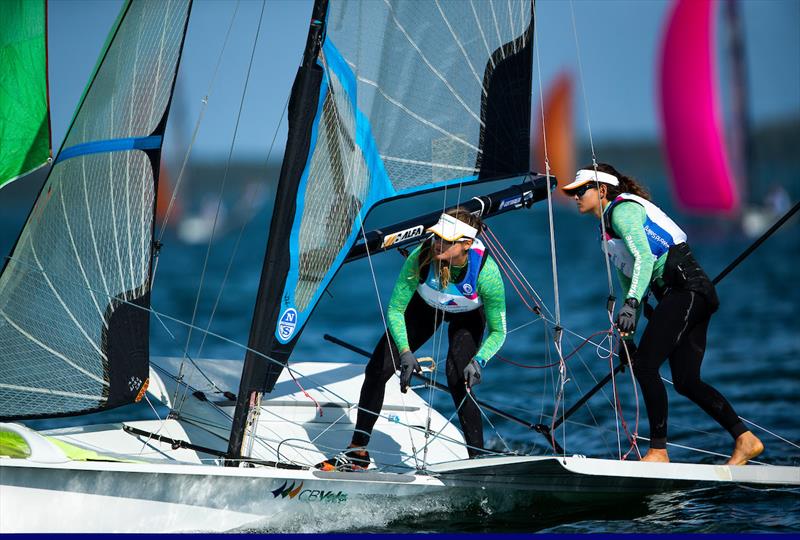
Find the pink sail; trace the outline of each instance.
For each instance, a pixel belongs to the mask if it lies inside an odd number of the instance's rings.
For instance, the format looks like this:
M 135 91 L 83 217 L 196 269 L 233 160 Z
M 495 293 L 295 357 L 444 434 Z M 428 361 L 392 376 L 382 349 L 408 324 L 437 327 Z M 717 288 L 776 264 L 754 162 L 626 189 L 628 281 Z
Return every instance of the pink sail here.
M 740 206 L 736 182 L 730 167 L 722 133 L 721 109 L 716 84 L 716 69 L 713 49 L 715 28 L 713 10 L 714 0 L 676 0 L 669 18 L 662 46 L 660 72 L 660 96 L 663 139 L 671 172 L 673 189 L 680 205 L 687 210 L 702 212 L 736 212 Z

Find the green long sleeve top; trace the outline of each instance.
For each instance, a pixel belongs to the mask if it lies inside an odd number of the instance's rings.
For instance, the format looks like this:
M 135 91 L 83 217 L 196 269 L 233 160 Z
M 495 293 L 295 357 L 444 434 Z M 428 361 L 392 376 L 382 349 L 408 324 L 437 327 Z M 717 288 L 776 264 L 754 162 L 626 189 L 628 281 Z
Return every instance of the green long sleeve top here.
M 661 279 L 667 257 L 667 252 L 657 259 L 653 257 L 644 228 L 646 217 L 646 212 L 643 206 L 635 202 L 625 201 L 617 204 L 613 211 L 611 223 L 615 233 L 623 242 L 635 260 L 630 278 L 618 270 L 617 274 L 621 285 L 625 292 L 625 298 L 635 298 L 640 303 L 650 284 Z
M 474 358 L 483 366 L 497 353 L 505 340 L 506 332 L 506 311 L 504 286 L 498 266 L 489 255 L 477 279 L 477 291 L 484 307 L 488 333 Z M 396 282 L 389 303 L 387 311 L 388 326 L 392 336 L 401 353 L 410 350 L 405 322 L 405 310 L 417 288 L 419 281 L 419 258 L 422 244 L 407 257 Z M 462 267 L 451 267 L 451 280 L 456 282 L 463 276 L 467 266 Z

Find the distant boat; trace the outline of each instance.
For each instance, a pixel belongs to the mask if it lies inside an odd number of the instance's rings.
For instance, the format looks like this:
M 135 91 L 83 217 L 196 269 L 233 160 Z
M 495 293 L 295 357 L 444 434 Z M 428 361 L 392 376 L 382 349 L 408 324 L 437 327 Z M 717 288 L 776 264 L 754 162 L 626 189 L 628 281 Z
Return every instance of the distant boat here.
M 533 170 L 545 172 L 545 135 L 547 144 L 547 155 L 549 159 L 552 174 L 556 176 L 559 186 L 565 185 L 571 181 L 575 170 L 575 158 L 572 102 L 573 96 L 573 80 L 570 72 L 562 71 L 550 84 L 544 98 L 543 112 L 544 116 L 544 131 L 542 127 L 542 111 L 537 108 L 533 110 L 535 130 L 535 134 L 531 147 L 531 161 Z M 561 190 L 556 190 L 562 200 L 566 198 Z
M 744 232 L 750 236 L 761 234 L 780 214 L 780 210 L 786 206 L 786 191 L 775 185 L 763 206 L 757 201 L 752 187 L 754 161 L 751 123 L 749 118 L 748 95 L 742 24 L 738 0 L 726 0 L 724 4 L 728 39 L 727 53 L 723 56 L 730 68 L 732 112 L 728 127 L 724 126 L 714 47 L 716 40 L 715 7 L 720 4 L 711 0 L 676 0 L 668 17 L 662 44 L 659 67 L 660 110 L 663 140 L 674 195 L 680 207 L 689 212 L 720 215 L 739 220 Z

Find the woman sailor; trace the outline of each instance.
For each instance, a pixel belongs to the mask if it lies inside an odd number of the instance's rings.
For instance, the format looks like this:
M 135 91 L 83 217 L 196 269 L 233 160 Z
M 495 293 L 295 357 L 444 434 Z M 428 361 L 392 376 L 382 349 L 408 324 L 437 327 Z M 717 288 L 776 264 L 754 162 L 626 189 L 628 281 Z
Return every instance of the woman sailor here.
M 667 394 L 659 373 L 660 366 L 669 358 L 675 390 L 693 401 L 730 433 L 735 441 L 734 451 L 727 463 L 733 465 L 744 464 L 764 451 L 761 441 L 745 427 L 728 401 L 715 389 L 700 379 L 700 368 L 704 354 L 709 320 L 719 305 L 714 286 L 693 256 L 686 242 L 686 234 L 652 202 L 643 187 L 608 164 L 598 164 L 596 172 L 590 165 L 578 171 L 575 180 L 562 189 L 574 198 L 581 214 L 593 214 L 604 222 L 608 251 L 625 294 L 624 303 L 616 318 L 616 325 L 622 338 L 621 357 L 631 359 L 635 376 L 640 386 L 647 410 L 650 430 L 650 448 L 641 461 L 667 462 Z M 658 303 L 642 336 L 637 350 L 633 341 L 640 303 L 649 286 Z
M 446 363 L 447 382 L 458 414 L 470 458 L 476 456 L 483 448 L 483 430 L 481 413 L 469 391 L 481 382 L 482 370 L 504 342 L 506 333 L 505 292 L 498 266 L 488 254 L 482 242 L 476 238 L 481 228 L 480 219 L 460 207 L 442 214 L 437 224 L 427 230 L 433 234 L 407 257 L 397 280 L 387 310 L 388 335 L 382 336 L 368 363 L 360 395 L 356 426 L 348 449 L 316 466 L 324 470 L 357 470 L 366 468 L 371 461 L 366 448 L 373 428 L 383 405 L 385 385 L 399 368 L 401 392 L 407 392 L 413 372 L 421 372 L 421 367 L 414 354 L 434 333 L 444 320 L 448 322 L 448 351 Z M 488 335 L 483 339 L 484 331 L 488 326 Z

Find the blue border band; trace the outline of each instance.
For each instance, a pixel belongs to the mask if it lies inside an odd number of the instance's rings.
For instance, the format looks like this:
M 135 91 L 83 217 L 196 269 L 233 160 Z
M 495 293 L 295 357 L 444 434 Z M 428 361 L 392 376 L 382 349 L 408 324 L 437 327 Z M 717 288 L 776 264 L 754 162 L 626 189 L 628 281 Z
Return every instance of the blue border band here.
M 135 150 L 151 150 L 160 148 L 163 137 L 160 135 L 153 135 L 145 137 L 137 137 L 92 141 L 72 146 L 61 151 L 56 161 L 58 163 L 72 158 L 90 154 Z

